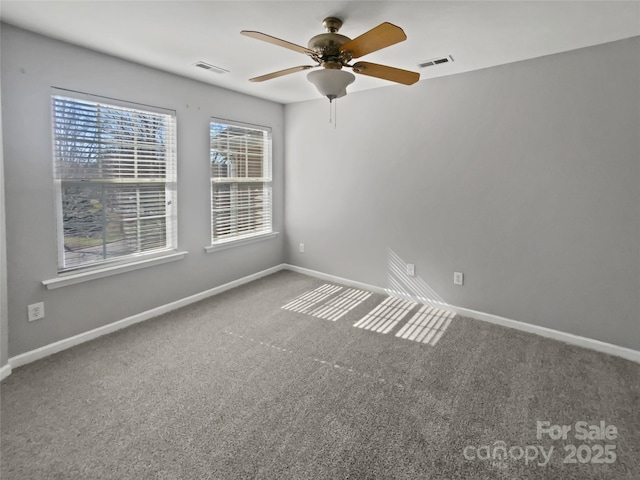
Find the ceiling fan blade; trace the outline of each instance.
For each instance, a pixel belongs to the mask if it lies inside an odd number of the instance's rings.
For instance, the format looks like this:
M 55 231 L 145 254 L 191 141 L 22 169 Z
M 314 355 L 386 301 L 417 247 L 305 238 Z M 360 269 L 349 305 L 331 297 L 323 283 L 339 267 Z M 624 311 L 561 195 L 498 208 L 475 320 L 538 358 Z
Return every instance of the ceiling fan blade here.
M 243 35 L 260 40 L 292 50 L 301 53 L 309 55 L 315 55 L 314 51 L 296 44 L 259 32 L 255 31 L 250 31 L 244 30 L 240 32 Z
M 340 52 L 351 51 L 351 58 L 358 58 L 386 47 L 406 40 L 406 35 L 402 29 L 388 22 L 385 22 L 346 43 L 340 47 Z
M 302 66 L 294 67 L 274 72 L 260 76 L 252 78 L 248 81 L 255 82 L 260 82 L 268 80 L 293 73 L 317 67 L 315 66 L 310 66 L 306 65 Z
M 352 66 L 355 73 L 366 75 L 383 79 L 406 85 L 411 85 L 415 83 L 421 78 L 419 73 L 369 62 L 358 62 Z

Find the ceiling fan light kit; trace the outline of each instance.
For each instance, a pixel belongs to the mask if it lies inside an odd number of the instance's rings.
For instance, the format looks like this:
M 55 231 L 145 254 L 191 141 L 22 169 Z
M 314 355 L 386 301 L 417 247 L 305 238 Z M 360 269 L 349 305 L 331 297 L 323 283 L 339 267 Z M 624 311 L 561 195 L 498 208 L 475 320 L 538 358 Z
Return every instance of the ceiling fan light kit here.
M 390 23 L 385 22 L 353 39 L 337 33 L 344 22 L 334 17 L 328 17 L 322 22 L 327 32 L 312 37 L 306 48 L 260 32 L 243 30 L 241 34 L 305 54 L 315 61 L 317 65 L 305 65 L 282 70 L 250 79 L 253 82 L 260 82 L 307 69 L 322 67 L 321 69 L 307 74 L 307 79 L 316 86 L 319 92 L 331 101 L 346 95 L 346 87 L 355 81 L 354 75 L 341 69 L 345 67 L 351 68 L 355 73 L 383 79 L 402 84 L 409 85 L 417 82 L 420 77 L 418 73 L 368 62 L 358 62 L 352 65 L 351 60 L 403 41 L 407 38 L 402 29 Z
M 316 70 L 309 73 L 307 75 L 308 80 L 315 85 L 319 92 L 324 96 L 328 98 L 330 102 L 337 98 L 341 98 L 347 94 L 346 87 L 355 81 L 355 76 L 352 74 L 343 70 L 333 69 L 324 69 L 322 70 Z

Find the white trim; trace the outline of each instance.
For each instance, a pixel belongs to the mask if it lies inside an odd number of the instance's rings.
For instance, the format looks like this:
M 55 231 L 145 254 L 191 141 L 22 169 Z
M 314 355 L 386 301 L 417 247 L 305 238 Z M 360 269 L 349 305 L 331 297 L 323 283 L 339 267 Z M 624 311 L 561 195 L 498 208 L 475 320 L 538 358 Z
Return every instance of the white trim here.
M 270 233 L 261 234 L 248 237 L 240 239 L 232 240 L 204 247 L 207 253 L 212 253 L 239 246 L 250 244 L 269 239 L 276 237 L 280 232 L 268 232 Z
M 4 380 L 7 377 L 11 374 L 12 368 L 11 364 L 7 364 L 0 368 L 0 381 Z
M 424 298 L 400 293 L 399 296 L 410 299 L 419 303 L 427 304 L 453 311 L 461 315 L 482 321 L 534 334 L 566 343 L 616 356 L 635 362 L 640 363 L 640 351 L 576 335 L 499 316 L 443 303 L 439 304 Z M 292 265 L 284 264 L 285 269 L 324 280 L 366 290 L 385 295 L 398 295 L 398 292 L 371 285 Z
M 177 115 L 176 110 L 147 104 L 118 99 L 110 97 L 72 90 L 61 87 L 51 86 L 51 96 L 60 96 L 72 100 L 78 100 L 127 109 L 140 110 L 144 110 L 159 114 L 173 116 Z
M 573 345 L 620 357 L 635 362 L 640 363 L 640 351 L 577 335 L 552 329 L 547 327 L 539 326 L 486 313 L 460 307 L 448 307 L 461 315 L 494 324 L 538 335 L 544 337 L 549 338 Z
M 252 274 L 208 290 L 140 313 L 118 321 L 30 351 L 16 356 L 9 359 L 10 368 L 15 368 L 32 362 L 102 336 L 177 309 L 199 301 L 282 270 L 282 264 L 277 266 Z
M 184 259 L 189 252 L 183 251 L 137 261 L 105 267 L 77 273 L 66 274 L 56 278 L 42 281 L 42 284 L 46 286 L 49 290 L 63 287 L 100 278 L 106 277 L 139 269 Z
M 174 302 L 143 312 L 113 323 L 10 358 L 7 365 L 0 368 L 0 380 L 5 378 L 10 374 L 12 369 L 32 362 L 77 345 L 188 305 L 244 284 L 272 274 L 282 270 L 288 270 L 324 280 L 385 295 L 395 294 L 395 292 L 379 287 L 288 264 L 281 264 Z M 436 304 L 423 298 L 411 297 L 414 301 L 433 305 L 451 310 L 461 315 L 483 321 L 561 341 L 570 344 L 590 349 L 640 363 L 640 351 L 635 350 L 551 329 L 525 323 L 491 314 L 445 304 Z
M 285 263 L 284 268 L 288 270 L 324 280 L 341 284 L 345 286 L 362 289 L 385 295 L 389 293 L 386 289 L 368 284 L 328 274 L 305 268 Z

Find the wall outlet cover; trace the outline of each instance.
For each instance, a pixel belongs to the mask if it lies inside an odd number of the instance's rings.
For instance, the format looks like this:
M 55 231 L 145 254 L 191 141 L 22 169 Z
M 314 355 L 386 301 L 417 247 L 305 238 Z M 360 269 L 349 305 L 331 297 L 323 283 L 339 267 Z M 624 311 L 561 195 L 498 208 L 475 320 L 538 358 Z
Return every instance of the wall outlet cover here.
M 28 317 L 29 321 L 38 320 L 44 318 L 44 305 L 43 301 L 38 303 L 28 305 Z

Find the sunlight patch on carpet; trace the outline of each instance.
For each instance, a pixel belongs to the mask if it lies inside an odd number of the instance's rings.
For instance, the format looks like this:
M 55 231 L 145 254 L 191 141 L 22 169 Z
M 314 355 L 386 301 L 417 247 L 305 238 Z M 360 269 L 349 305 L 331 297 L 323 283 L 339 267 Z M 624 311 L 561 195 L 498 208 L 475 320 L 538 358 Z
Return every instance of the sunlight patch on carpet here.
M 343 289 L 338 285 L 325 284 L 313 290 L 300 295 L 282 307 L 282 309 L 289 310 L 295 312 L 304 313 L 316 305 L 322 302 L 335 293 Z
M 353 325 L 355 327 L 373 331 L 385 334 L 392 330 L 414 307 L 416 303 L 411 301 L 403 300 L 399 298 L 388 297 L 379 305 L 360 320 Z
M 325 284 L 320 287 L 300 295 L 283 306 L 282 309 L 300 313 L 304 313 L 315 317 L 332 321 L 336 321 L 371 296 L 372 294 L 366 291 L 350 288 L 343 291 L 343 287 L 329 284 Z
M 349 289 L 340 293 L 338 296 L 328 300 L 325 304 L 318 307 L 309 313 L 310 315 L 327 320 L 336 321 L 365 300 L 371 296 L 370 292 L 354 289 Z
M 454 312 L 437 308 L 432 306 L 423 305 L 405 325 L 396 333 L 396 337 L 415 341 L 434 346 L 439 340 L 448 327 L 455 316 Z

